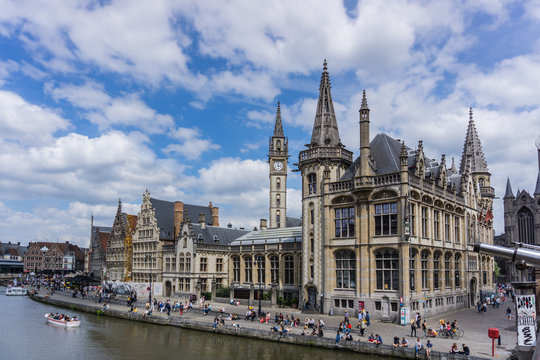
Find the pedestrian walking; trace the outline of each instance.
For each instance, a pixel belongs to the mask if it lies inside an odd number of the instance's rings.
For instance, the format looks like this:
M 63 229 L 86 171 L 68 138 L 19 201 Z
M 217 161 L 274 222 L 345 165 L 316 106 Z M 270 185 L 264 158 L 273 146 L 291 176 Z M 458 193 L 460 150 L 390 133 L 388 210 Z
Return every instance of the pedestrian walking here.
M 428 328 L 427 327 L 426 321 L 425 319 L 422 323 L 422 330 L 424 333 L 424 337 L 427 337 L 427 332 Z
M 508 307 L 506 311 L 507 315 L 507 319 L 510 320 L 512 319 L 512 311 L 510 307 Z
M 416 323 L 413 319 L 411 322 L 411 335 L 409 336 L 414 337 L 412 336 L 417 337 L 417 328 Z

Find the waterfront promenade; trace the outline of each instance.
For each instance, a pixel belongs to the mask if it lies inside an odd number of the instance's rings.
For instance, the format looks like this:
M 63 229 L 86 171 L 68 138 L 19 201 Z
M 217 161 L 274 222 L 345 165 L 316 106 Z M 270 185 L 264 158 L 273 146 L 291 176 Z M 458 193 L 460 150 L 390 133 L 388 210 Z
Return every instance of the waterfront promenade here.
M 166 324 L 208 331 L 212 331 L 212 323 L 217 312 L 223 306 L 226 312 L 239 313 L 239 320 L 226 322 L 226 326 L 217 332 L 263 338 L 271 340 L 330 347 L 334 347 L 336 330 L 344 317 L 315 314 L 303 314 L 298 310 L 287 308 L 262 308 L 271 313 L 271 320 L 269 324 L 243 320 L 248 306 L 235 306 L 227 304 L 208 302 L 212 304 L 212 312 L 205 317 L 197 305 L 182 315 L 177 312 L 171 312 L 170 318 L 165 312 L 154 311 L 149 321 L 160 324 Z M 437 337 L 430 339 L 434 346 L 433 358 L 466 358 L 461 355 L 448 354 L 452 345 L 455 341 L 461 350 L 461 344 L 466 343 L 472 352 L 470 358 L 491 358 L 491 340 L 487 335 L 487 329 L 491 327 L 499 328 L 501 335 L 501 345 L 496 347 L 495 358 L 502 359 L 508 358 L 516 343 L 515 320 L 507 321 L 505 311 L 508 306 L 513 308 L 514 304 L 508 301 L 498 309 L 489 307 L 487 314 L 480 314 L 474 309 L 463 309 L 427 319 L 428 327 L 438 328 L 438 320 L 443 317 L 449 321 L 456 320 L 465 332 L 465 336 L 456 340 Z M 366 332 L 366 337 L 360 337 L 355 326 L 356 320 L 352 318 L 354 342 L 341 340 L 339 348 L 388 356 L 414 357 L 414 353 L 393 350 L 391 345 L 394 336 L 406 337 L 412 349 L 416 338 L 410 336 L 410 326 L 401 326 L 396 324 L 372 321 Z M 60 301 L 64 306 L 76 305 L 80 309 L 95 311 L 102 308 L 103 304 L 99 304 L 96 298 L 91 294 L 85 298 L 73 298 L 70 293 L 55 292 L 50 299 L 58 306 Z M 301 319 L 301 325 L 282 337 L 270 331 L 275 312 L 297 316 Z M 305 317 L 313 317 L 316 321 L 321 318 L 325 323 L 324 339 L 308 336 L 300 336 Z M 143 320 L 144 303 L 138 302 L 138 314 L 129 314 L 127 305 L 123 302 L 109 304 L 109 315 L 124 317 L 134 320 Z M 371 333 L 376 333 L 382 336 L 384 344 L 380 347 L 367 343 L 367 336 Z M 232 323 L 238 323 L 242 329 L 232 329 Z M 170 298 L 171 302 L 187 300 L 183 298 Z M 46 291 L 42 287 L 39 297 L 45 297 Z M 426 339 L 422 338 L 422 344 L 426 345 Z M 425 357 L 422 351 L 421 358 Z

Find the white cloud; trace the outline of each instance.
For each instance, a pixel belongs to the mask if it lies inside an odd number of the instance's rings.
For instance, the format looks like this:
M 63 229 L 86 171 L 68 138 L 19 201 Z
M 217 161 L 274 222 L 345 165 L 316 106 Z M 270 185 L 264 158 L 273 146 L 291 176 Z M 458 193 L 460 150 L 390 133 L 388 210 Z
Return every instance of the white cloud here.
M 69 129 L 71 125 L 68 120 L 64 119 L 60 116 L 55 111 L 29 103 L 18 95 L 12 92 L 0 90 L 0 137 L 5 140 L 16 142 L 23 145 L 32 144 L 43 144 L 51 142 L 55 133 L 59 131 Z
M 196 128 L 178 128 L 173 131 L 169 132 L 169 136 L 174 139 L 180 141 L 180 143 L 170 143 L 163 151 L 168 154 L 178 154 L 183 156 L 188 160 L 195 160 L 199 159 L 202 153 L 220 149 L 219 145 L 215 144 L 210 140 L 201 138 L 201 131 Z
M 122 97 L 113 98 L 108 95 L 102 85 L 90 81 L 81 86 L 71 84 L 55 87 L 51 84 L 46 85 L 45 90 L 53 96 L 55 100 L 65 99 L 74 105 L 88 111 L 83 115 L 91 122 L 98 125 L 101 130 L 106 130 L 117 126 L 134 127 L 145 131 L 149 133 L 162 133 L 173 126 L 174 122 L 171 116 L 166 114 L 161 114 L 146 105 L 137 94 L 129 94 Z

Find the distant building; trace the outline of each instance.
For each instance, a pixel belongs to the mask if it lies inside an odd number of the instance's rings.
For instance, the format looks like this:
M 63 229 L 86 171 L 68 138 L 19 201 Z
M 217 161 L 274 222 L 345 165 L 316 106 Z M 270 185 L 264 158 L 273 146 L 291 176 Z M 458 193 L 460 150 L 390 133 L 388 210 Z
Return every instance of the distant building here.
M 518 242 L 531 245 L 540 246 L 540 136 L 537 141 L 538 151 L 538 166 L 539 170 L 534 191 L 532 195 L 525 190 L 518 190 L 515 197 L 512 190 L 510 178 L 507 179 L 506 189 L 504 197 L 504 220 L 506 241 L 506 245 L 512 247 L 514 242 Z M 506 271 L 509 276 L 508 281 L 516 281 L 520 280 L 515 267 L 512 261 L 506 261 Z M 528 280 L 540 282 L 540 270 L 529 269 L 528 274 Z M 540 285 L 536 287 L 540 290 Z
M 98 281 L 103 280 L 103 275 L 106 265 L 106 255 L 107 247 L 111 233 L 111 227 L 99 226 L 95 226 L 93 222 L 93 215 L 91 218 L 91 235 L 90 242 L 88 271 L 90 277 Z
M 4 243 L 0 242 L 0 259 L 13 260 L 22 261 L 24 254 L 27 250 L 27 246 L 21 246 L 19 241 L 17 244 L 13 244 L 10 242 Z
M 78 270 L 82 271 L 84 267 L 84 254 L 79 247 L 68 242 L 63 243 L 45 242 L 33 242 L 28 245 L 28 249 L 23 258 L 25 272 L 34 272 L 61 273 L 65 270 Z
M 112 228 L 108 244 L 106 250 L 106 254 L 105 279 L 115 281 L 130 281 L 131 277 L 133 249 L 132 241 L 137 222 L 137 216 L 128 214 L 122 212 L 122 205 L 119 199 L 118 208 Z

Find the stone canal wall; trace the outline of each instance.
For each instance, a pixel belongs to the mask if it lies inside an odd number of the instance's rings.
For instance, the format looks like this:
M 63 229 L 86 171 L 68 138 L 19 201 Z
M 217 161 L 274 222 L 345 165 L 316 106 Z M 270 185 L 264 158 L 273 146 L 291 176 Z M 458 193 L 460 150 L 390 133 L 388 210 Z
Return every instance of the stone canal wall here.
M 167 326 L 175 326 L 186 329 L 217 333 L 233 336 L 237 336 L 307 346 L 312 346 L 345 351 L 349 351 L 378 356 L 415 359 L 414 343 L 408 348 L 395 348 L 390 345 L 384 344 L 377 346 L 371 343 L 355 341 L 342 341 L 336 346 L 334 339 L 298 335 L 289 333 L 283 335 L 267 330 L 256 329 L 247 327 L 235 327 L 231 325 L 224 325 L 214 330 L 210 323 L 186 317 L 165 317 L 157 316 L 143 317 L 141 313 L 133 313 L 116 309 L 108 309 L 102 312 L 100 305 L 47 297 L 35 294 L 30 297 L 36 301 L 70 309 L 128 320 Z M 485 358 L 433 351 L 430 358 L 434 360 L 453 359 L 460 359 L 479 360 Z M 420 357 L 425 359 L 425 352 L 421 350 Z

